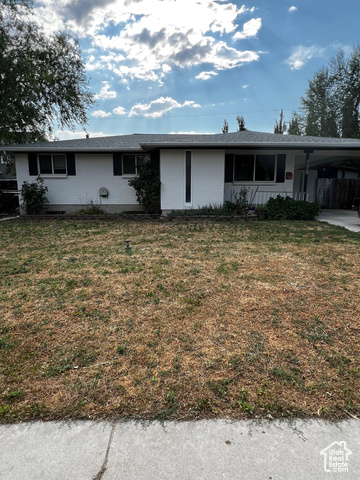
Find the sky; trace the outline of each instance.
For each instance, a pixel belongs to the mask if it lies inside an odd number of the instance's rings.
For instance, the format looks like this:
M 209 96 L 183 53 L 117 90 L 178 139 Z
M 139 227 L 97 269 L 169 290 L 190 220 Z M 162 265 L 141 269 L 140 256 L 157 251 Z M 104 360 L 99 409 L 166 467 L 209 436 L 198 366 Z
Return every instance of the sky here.
M 244 116 L 246 129 L 271 133 L 282 109 L 285 122 L 291 120 L 292 112 L 300 108 L 300 97 L 305 94 L 309 81 L 318 69 L 328 64 L 341 48 L 348 54 L 360 40 L 360 2 L 356 0 L 252 0 L 87 0 L 36 0 L 34 12 L 37 20 L 49 31 L 66 31 L 79 40 L 91 90 L 95 95 L 95 104 L 88 113 L 87 133 L 92 137 L 138 133 L 220 133 L 225 120 L 229 123 L 229 131 L 237 131 L 237 116 Z M 82 138 L 85 130 L 79 125 L 75 131 L 55 131 L 58 139 Z

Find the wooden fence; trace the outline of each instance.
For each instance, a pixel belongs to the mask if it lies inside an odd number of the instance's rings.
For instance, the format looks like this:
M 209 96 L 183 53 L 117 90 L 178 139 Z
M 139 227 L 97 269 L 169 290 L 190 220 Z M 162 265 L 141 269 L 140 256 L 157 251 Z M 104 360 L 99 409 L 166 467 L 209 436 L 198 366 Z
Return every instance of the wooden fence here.
M 360 179 L 332 179 L 324 178 L 317 180 L 317 187 L 316 202 L 320 204 L 323 208 L 336 209 L 351 208 L 355 198 L 360 198 Z

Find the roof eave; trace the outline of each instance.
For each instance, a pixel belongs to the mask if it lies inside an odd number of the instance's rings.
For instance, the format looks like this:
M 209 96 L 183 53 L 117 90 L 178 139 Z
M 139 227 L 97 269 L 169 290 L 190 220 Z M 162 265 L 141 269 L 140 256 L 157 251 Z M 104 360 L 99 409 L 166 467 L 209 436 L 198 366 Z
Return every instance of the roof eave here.
M 35 153 L 46 152 L 61 152 L 84 153 L 113 153 L 121 151 L 125 151 L 127 152 L 131 151 L 136 152 L 141 152 L 144 150 L 142 148 L 134 147 L 119 148 L 111 147 L 85 147 L 87 148 L 81 147 L 37 147 L 14 147 L 10 149 L 4 149 L 4 151 L 11 153 L 26 153 L 31 152 Z
M 155 142 L 157 143 L 142 143 L 141 147 L 146 150 L 157 148 L 184 148 L 188 149 L 195 148 L 268 148 L 272 149 L 276 148 L 298 150 L 311 149 L 315 150 L 324 149 L 340 150 L 347 149 L 360 149 L 360 143 L 356 144 L 326 143 L 290 143 L 274 142 L 238 143 L 161 143 Z

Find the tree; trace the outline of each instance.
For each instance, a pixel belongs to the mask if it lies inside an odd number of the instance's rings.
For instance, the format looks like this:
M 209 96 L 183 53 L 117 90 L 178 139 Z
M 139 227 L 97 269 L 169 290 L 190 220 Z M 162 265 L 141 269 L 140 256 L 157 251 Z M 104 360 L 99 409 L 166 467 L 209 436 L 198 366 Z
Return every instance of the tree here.
M 283 120 L 283 110 L 281 110 L 280 114 L 280 118 L 279 122 L 276 120 L 275 119 L 274 132 L 276 134 L 282 134 L 286 131 L 287 127 L 285 122 Z
M 288 125 L 287 132 L 290 135 L 302 135 L 301 119 L 299 115 L 295 112 L 293 112 L 291 120 L 290 120 Z
M 334 97 L 336 103 L 339 122 L 339 129 L 342 137 L 351 138 L 360 138 L 359 117 L 360 93 L 360 47 L 356 46 L 353 50 L 349 58 L 347 60 L 344 53 L 341 49 L 336 57 L 330 61 L 330 69 L 332 76 L 333 83 Z
M 305 95 L 301 99 L 301 112 L 298 116 L 298 125 L 302 133 L 306 135 L 329 137 L 360 138 L 360 119 L 359 115 L 360 101 L 360 45 L 353 49 L 348 59 L 341 49 L 336 56 L 330 60 L 329 65 L 318 70 L 309 82 Z M 295 123 L 294 129 L 298 128 Z
M 229 126 L 227 121 L 225 120 L 227 119 L 224 119 L 224 123 L 222 129 L 222 133 L 225 134 L 223 133 L 228 133 L 229 130 Z
M 305 135 L 328 137 L 339 137 L 336 121 L 337 115 L 337 108 L 335 99 L 333 93 L 333 78 L 328 68 L 323 68 L 316 72 L 313 79 L 309 81 L 309 86 L 306 92 L 306 96 L 301 98 L 302 108 L 305 119 Z
M 73 129 L 76 123 L 84 126 L 87 122 L 86 111 L 93 103 L 93 96 L 90 92 L 78 42 L 66 33 L 48 35 L 36 24 L 28 19 L 32 4 L 32 0 L 0 0 L 0 144 L 40 141 L 52 135 L 54 124 Z
M 243 116 L 237 116 L 238 129 L 239 133 L 241 131 L 246 131 L 245 125 L 245 121 Z

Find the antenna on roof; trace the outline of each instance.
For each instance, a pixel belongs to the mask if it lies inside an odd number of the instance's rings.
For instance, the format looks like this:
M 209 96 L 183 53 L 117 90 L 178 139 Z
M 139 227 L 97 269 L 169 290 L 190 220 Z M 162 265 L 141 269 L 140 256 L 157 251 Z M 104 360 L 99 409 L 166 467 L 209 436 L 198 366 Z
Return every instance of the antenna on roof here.
M 86 130 L 85 128 L 83 129 L 86 135 L 86 139 L 88 139 L 89 138 L 89 134 Z

